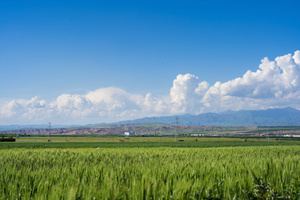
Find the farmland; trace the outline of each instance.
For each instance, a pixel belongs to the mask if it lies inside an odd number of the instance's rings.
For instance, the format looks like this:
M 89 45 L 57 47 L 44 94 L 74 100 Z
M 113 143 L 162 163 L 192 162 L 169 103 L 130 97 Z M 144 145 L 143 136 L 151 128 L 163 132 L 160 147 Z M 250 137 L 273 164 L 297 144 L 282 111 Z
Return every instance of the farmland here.
M 21 148 L 0 150 L 0 199 L 235 199 L 249 199 L 260 196 L 287 199 L 300 199 L 300 153 L 300 145 L 294 146 L 275 146 L 200 148 L 175 148 L 171 147 L 145 148 L 101 148 L 55 149 L 27 149 Z
M 23 137 L 17 138 L 15 143 L 0 143 L 0 149 L 17 148 L 136 148 L 167 147 L 188 147 L 190 148 L 195 147 L 199 148 L 216 147 L 232 147 L 255 146 L 295 146 L 300 145 L 300 141 L 299 138 L 270 138 L 266 139 L 265 137 L 194 137 L 178 137 L 177 140 L 183 142 L 175 142 L 175 137 L 117 137 L 113 136 L 97 137 L 90 137 L 86 136 L 78 137 L 73 136 L 63 137 L 51 137 L 51 142 L 48 142 L 48 137 L 32 136 L 30 137 Z
M 176 138 L 168 136 L 164 137 L 142 137 L 136 136 L 130 137 L 104 136 L 100 137 L 90 136 L 53 136 L 50 143 L 47 136 L 18 137 L 15 142 L 8 142 L 0 143 L 0 200 L 9 199 L 269 199 L 300 199 L 300 142 L 298 138 L 233 137 L 180 137 Z

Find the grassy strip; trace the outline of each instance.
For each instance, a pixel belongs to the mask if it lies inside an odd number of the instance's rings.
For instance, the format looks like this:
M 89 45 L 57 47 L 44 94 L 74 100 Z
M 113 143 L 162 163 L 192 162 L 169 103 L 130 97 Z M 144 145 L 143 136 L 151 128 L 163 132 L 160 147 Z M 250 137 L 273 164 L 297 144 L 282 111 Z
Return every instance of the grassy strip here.
M 180 148 L 187 147 L 203 148 L 212 147 L 232 147 L 255 146 L 299 146 L 300 142 L 294 141 L 258 141 L 252 142 L 250 141 L 246 142 L 234 141 L 230 142 L 226 141 L 209 141 L 201 142 L 196 142 L 30 142 L 8 143 L 0 143 L 0 149 L 21 148 L 139 148 L 162 147 L 182 147 Z

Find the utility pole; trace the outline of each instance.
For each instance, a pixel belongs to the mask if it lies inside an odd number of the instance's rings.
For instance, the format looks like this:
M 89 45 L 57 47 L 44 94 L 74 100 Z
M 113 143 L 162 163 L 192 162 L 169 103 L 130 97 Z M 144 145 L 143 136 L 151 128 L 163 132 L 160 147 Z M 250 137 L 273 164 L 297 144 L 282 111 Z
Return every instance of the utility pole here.
M 48 142 L 52 141 L 50 140 L 51 132 L 51 122 L 49 122 L 49 126 L 48 135 Z
M 178 127 L 178 117 L 176 117 L 176 121 L 175 132 L 175 141 L 177 141 Z
M 266 140 L 270 141 L 268 140 L 270 139 L 269 136 L 270 132 L 269 129 L 268 127 L 268 131 L 266 135 Z
M 16 131 L 17 135 L 17 138 L 21 137 L 20 136 L 19 127 L 17 127 L 17 133 Z

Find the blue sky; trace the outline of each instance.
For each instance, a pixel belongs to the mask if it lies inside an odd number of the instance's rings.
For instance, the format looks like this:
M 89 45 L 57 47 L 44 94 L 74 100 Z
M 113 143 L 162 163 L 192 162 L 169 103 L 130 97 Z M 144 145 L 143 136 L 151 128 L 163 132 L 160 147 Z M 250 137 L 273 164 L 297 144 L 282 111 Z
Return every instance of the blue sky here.
M 225 83 L 243 76 L 249 69 L 253 72 L 259 69 L 262 58 L 267 57 L 273 62 L 276 57 L 291 54 L 300 49 L 300 1 L 130 1 L 94 1 L 90 0 L 84 1 L 75 0 L 49 1 L 0 1 L 0 67 L 1 71 L 0 98 L 0 107 L 2 111 L 0 124 L 29 123 L 42 123 L 40 115 L 30 116 L 35 107 L 28 107 L 30 101 L 37 103 L 39 111 L 44 108 L 43 114 L 45 123 L 61 116 L 65 123 L 83 123 L 109 121 L 147 116 L 169 115 L 179 113 L 199 113 L 207 111 L 219 112 L 234 106 L 218 105 L 219 110 L 208 109 L 202 97 L 199 97 L 197 103 L 181 98 L 189 97 L 186 89 L 181 96 L 182 90 L 174 89 L 176 81 L 180 82 L 179 78 L 196 81 L 197 85 L 204 81 L 211 87 L 217 82 Z M 144 101 L 149 92 L 156 103 L 161 101 L 160 105 L 182 102 L 175 108 L 166 108 L 152 112 L 155 108 L 146 109 L 137 102 Z M 75 101 L 87 101 L 88 107 L 78 107 L 66 108 L 58 105 L 58 99 L 63 94 L 70 95 L 66 101 L 73 105 Z M 286 102 L 273 102 L 260 108 L 288 106 L 298 108 L 293 98 Z M 105 91 L 112 95 L 109 101 L 99 96 L 99 89 L 111 89 Z M 86 95 L 95 91 L 100 99 L 91 103 L 91 99 L 85 99 Z M 67 108 L 78 113 L 72 118 L 63 117 Z M 113 102 L 123 109 L 111 113 L 110 105 L 116 106 Z M 105 109 L 94 102 L 105 103 Z M 90 108 L 89 115 L 82 111 Z M 23 115 L 19 120 L 13 115 Z M 251 94 L 245 96 L 257 100 Z M 268 99 L 272 101 L 276 92 Z M 74 100 L 77 94 L 81 100 Z M 248 109 L 241 105 L 238 109 Z M 125 97 L 117 96 L 124 92 Z M 299 89 L 295 86 L 293 94 Z M 139 96 L 138 100 L 130 96 Z

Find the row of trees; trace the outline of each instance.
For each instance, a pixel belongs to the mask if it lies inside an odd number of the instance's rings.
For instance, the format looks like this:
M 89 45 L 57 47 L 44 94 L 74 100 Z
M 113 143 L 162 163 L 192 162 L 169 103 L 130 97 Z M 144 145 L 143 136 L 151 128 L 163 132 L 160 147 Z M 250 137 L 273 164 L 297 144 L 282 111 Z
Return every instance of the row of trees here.
M 17 139 L 13 138 L 13 136 L 11 136 L 5 137 L 3 134 L 0 138 L 0 142 L 15 142 L 16 140 Z

